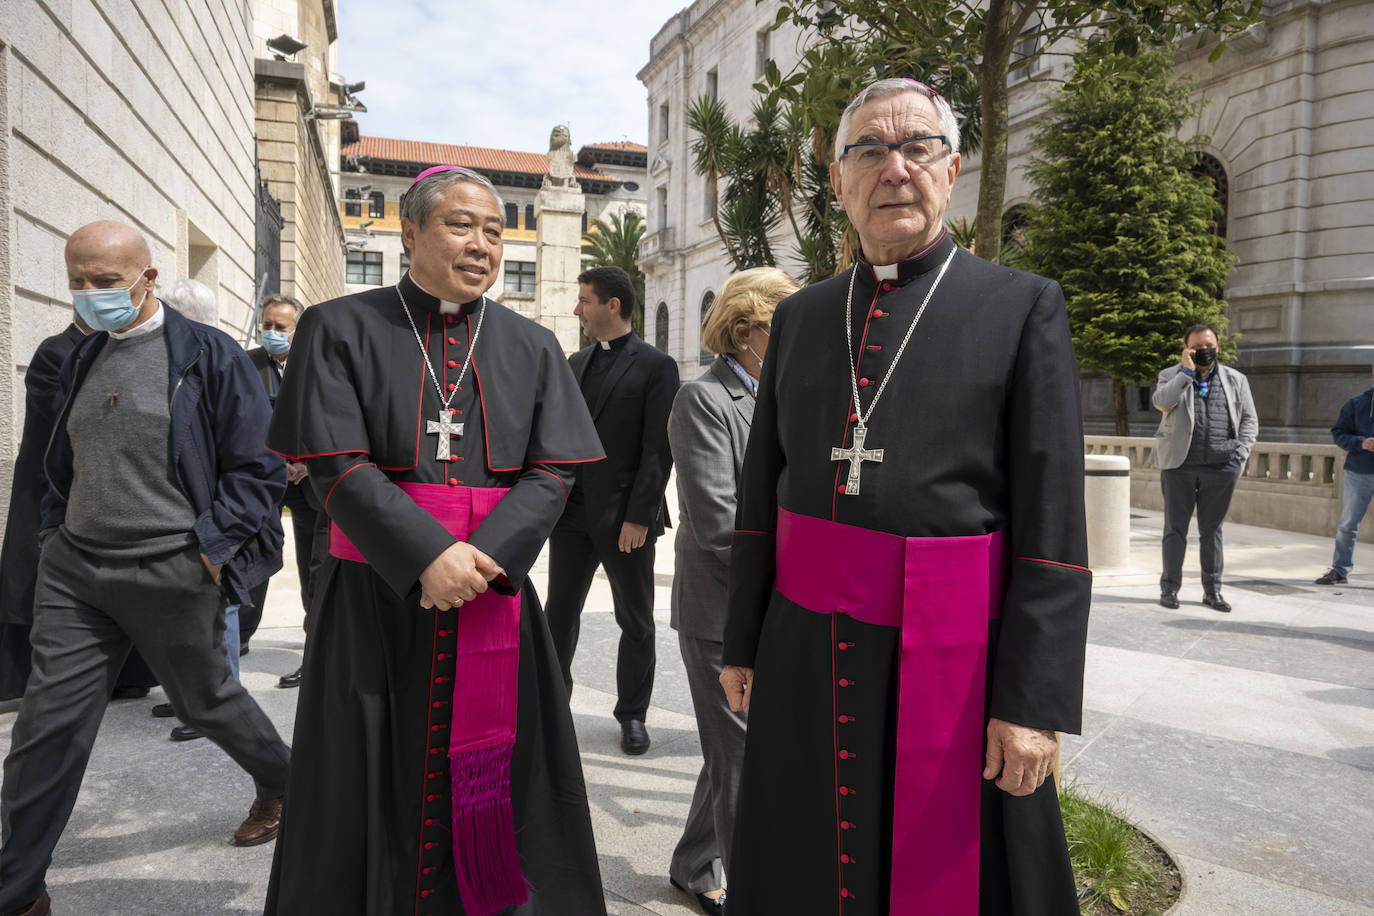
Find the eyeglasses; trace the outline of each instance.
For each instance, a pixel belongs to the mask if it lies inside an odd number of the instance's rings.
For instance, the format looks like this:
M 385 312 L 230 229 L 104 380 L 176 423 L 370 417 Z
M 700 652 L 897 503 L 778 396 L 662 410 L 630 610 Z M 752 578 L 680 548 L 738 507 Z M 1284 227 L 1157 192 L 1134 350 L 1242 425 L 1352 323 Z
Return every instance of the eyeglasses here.
M 946 135 L 924 135 L 892 143 L 866 142 L 851 144 L 844 147 L 840 158 L 847 161 L 856 171 L 866 171 L 877 167 L 884 163 L 891 151 L 898 151 L 910 166 L 924 166 L 941 157 L 950 148 Z

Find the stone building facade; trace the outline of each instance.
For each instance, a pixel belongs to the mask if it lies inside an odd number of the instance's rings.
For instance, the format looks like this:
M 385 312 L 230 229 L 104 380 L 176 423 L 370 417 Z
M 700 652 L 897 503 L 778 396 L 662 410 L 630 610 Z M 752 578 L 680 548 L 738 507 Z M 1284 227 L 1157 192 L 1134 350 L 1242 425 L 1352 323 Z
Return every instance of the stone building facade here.
M 536 299 L 536 266 L 539 235 L 537 196 L 549 168 L 548 154 L 363 136 L 342 148 L 340 169 L 342 193 L 338 206 L 348 238 L 347 291 L 397 283 L 408 264 L 400 237 L 400 197 L 422 169 L 442 164 L 467 166 L 491 179 L 505 203 L 504 250 L 502 268 L 492 288 L 493 298 L 531 317 L 539 317 Z M 579 149 L 574 174 L 585 208 L 583 228 L 594 219 L 632 209 L 644 215 L 645 147 L 624 141 L 586 145 Z
M 339 195 L 337 169 L 343 120 L 336 109 L 344 106 L 343 78 L 336 73 L 337 18 L 334 0 L 256 0 L 253 41 L 255 50 L 255 122 L 260 175 L 269 194 L 281 204 L 280 262 L 274 289 L 264 291 L 291 294 L 307 306 L 343 295 L 345 266 L 343 225 L 335 202 Z M 265 42 L 283 33 L 305 43 L 305 49 L 283 61 Z
M 244 0 L 228 4 L 183 0 L 170 4 L 130 0 L 115 10 L 96 0 L 4 0 L 0 24 L 0 518 L 7 503 L 14 457 L 23 425 L 24 374 L 39 342 L 67 326 L 72 311 L 62 253 L 66 238 L 77 227 L 103 217 L 129 222 L 145 234 L 163 281 L 189 276 L 208 284 L 216 294 L 221 328 L 244 341 L 250 333 L 264 259 L 273 265 L 282 290 L 312 302 L 343 293 L 343 235 L 331 166 L 338 156 L 339 122 L 302 117 L 320 102 L 341 100 L 334 59 L 334 0 Z M 269 250 L 259 254 L 261 199 L 281 209 Z M 307 45 L 289 60 L 278 60 L 266 41 L 286 33 Z M 260 193 L 258 162 L 269 187 Z
M 1275 0 L 1266 4 L 1261 23 L 1232 41 L 1216 64 L 1184 43 L 1177 57 L 1178 75 L 1191 77 L 1205 106 L 1186 130 L 1211 137 L 1202 166 L 1222 186 L 1227 239 L 1238 259 L 1225 288 L 1232 330 L 1239 333 L 1239 368 L 1250 377 L 1261 419 L 1261 437 L 1277 441 L 1329 441 L 1328 429 L 1344 400 L 1366 387 L 1374 354 L 1374 4 L 1359 0 Z M 666 348 L 685 368 L 697 362 L 700 313 L 729 270 L 704 208 L 703 180 L 691 170 L 690 143 L 681 110 L 713 84 L 737 121 L 747 116 L 754 77 L 743 65 L 761 54 L 758 33 L 773 23 L 778 4 L 729 0 L 699 0 L 668 21 L 651 43 L 649 62 L 638 75 L 649 90 L 651 208 L 644 251 L 650 304 L 648 336 L 656 338 L 655 315 L 667 317 Z M 1062 74 L 1068 58 L 1047 57 L 1043 66 L 1012 76 L 1010 158 L 1005 214 L 1030 201 L 1030 188 L 1024 174 L 1036 118 L 1044 112 L 1045 93 Z M 1089 433 L 1113 431 L 1110 380 L 1084 376 L 1084 406 Z M 979 158 L 967 155 L 948 212 L 950 219 L 975 215 Z M 784 72 L 799 59 L 798 36 L 783 29 L 772 34 L 770 50 Z M 1150 435 L 1158 415 L 1148 406 L 1148 385 L 1132 396 L 1132 433 Z M 658 130 L 666 110 L 668 130 Z
M 254 295 L 254 137 L 252 11 L 248 3 L 224 4 L 193 0 L 172 4 L 130 0 L 116 17 L 91 0 L 6 0 L 0 22 L 0 501 L 7 503 L 12 465 L 23 421 L 23 375 L 39 342 L 67 326 L 72 310 L 62 253 L 66 238 L 78 226 L 100 218 L 120 219 L 139 228 L 148 239 L 154 264 L 166 279 L 188 275 L 206 282 L 217 293 L 222 321 L 233 325 L 246 319 Z

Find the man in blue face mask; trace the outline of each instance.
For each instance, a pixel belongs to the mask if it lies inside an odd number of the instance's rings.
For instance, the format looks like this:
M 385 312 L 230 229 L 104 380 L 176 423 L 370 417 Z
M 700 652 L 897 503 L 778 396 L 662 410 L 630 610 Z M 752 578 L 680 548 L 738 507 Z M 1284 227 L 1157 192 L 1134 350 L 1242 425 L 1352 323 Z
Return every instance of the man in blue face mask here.
M 74 231 L 64 254 L 77 315 L 94 330 L 66 359 L 58 377 L 56 422 L 43 464 L 50 488 L 42 504 L 32 632 L 33 667 L 13 730 L 0 796 L 0 818 L 5 828 L 0 857 L 0 916 L 49 913 L 45 873 L 75 803 L 111 688 L 131 646 L 135 646 L 164 687 L 178 717 L 217 744 L 252 777 L 257 793 L 248 817 L 233 835 L 236 845 L 260 844 L 276 837 L 290 754 L 268 718 L 232 676 L 223 651 L 223 602 L 247 604 L 250 590 L 280 568 L 283 539 L 277 509 L 285 484 L 285 468 L 264 446 L 271 411 L 246 353 L 223 332 L 189 320 L 157 301 L 148 246 L 136 229 L 118 222 L 100 221 Z
M 308 473 L 303 463 L 288 461 L 286 465 L 288 483 L 282 505 L 290 510 L 302 606 L 309 613 L 315 575 L 328 553 L 327 520 L 306 480 Z M 259 335 L 262 346 L 248 351 L 270 401 L 274 407 L 280 389 L 297 323 L 303 307 L 294 297 L 281 294 L 269 294 L 262 299 Z M 245 647 L 261 621 L 267 590 L 265 581 L 253 594 L 253 607 L 240 609 L 240 637 Z M 299 687 L 301 680 L 301 666 L 279 678 L 278 686 L 284 688 Z

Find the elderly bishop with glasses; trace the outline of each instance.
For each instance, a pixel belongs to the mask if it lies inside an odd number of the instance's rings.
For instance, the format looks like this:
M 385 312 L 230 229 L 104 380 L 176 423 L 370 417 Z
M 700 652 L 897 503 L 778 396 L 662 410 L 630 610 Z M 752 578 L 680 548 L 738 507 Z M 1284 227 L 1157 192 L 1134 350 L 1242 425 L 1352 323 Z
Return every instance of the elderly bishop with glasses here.
M 1051 280 L 988 263 L 955 246 L 942 222 L 960 166 L 958 123 L 947 101 L 922 83 L 893 79 L 873 83 L 848 106 L 841 121 L 830 180 L 863 246 L 852 269 L 794 294 L 776 309 L 743 471 L 732 562 L 722 681 L 733 707 L 749 712 L 747 745 L 729 882 L 730 906 L 741 913 L 874 914 L 1063 914 L 1078 910 L 1054 782 L 1055 731 L 1079 731 L 1090 588 L 1083 503 L 1083 451 L 1078 376 L 1061 289 Z
M 603 454 L 581 393 L 553 333 L 485 297 L 501 266 L 503 206 L 492 183 L 474 171 L 440 166 L 422 172 L 401 200 L 402 239 L 412 261 L 400 283 L 314 306 L 299 321 L 268 437 L 268 447 L 308 467 L 308 480 L 330 520 L 327 558 L 315 585 L 294 736 L 294 755 L 266 909 L 267 915 L 393 916 L 405 914 L 584 916 L 606 912 L 583 778 L 563 679 L 541 608 L 527 575 L 562 510 L 578 464 Z

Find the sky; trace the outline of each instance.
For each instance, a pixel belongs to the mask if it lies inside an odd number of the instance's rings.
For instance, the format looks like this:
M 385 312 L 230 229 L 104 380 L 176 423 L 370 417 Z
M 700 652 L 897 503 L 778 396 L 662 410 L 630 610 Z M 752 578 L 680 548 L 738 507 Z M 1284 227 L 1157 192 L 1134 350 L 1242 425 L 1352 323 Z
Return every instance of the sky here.
M 627 140 L 646 144 L 648 127 L 647 90 L 635 75 L 648 62 L 650 38 L 691 0 L 638 0 L 629 4 L 555 2 L 551 0 L 499 0 L 480 3 L 446 0 L 346 0 L 339 4 L 338 72 L 349 82 L 366 81 L 366 89 L 357 95 L 369 111 L 355 115 L 362 135 L 541 152 L 548 150 L 550 130 L 558 123 L 569 124 L 574 150 L 587 143 Z

